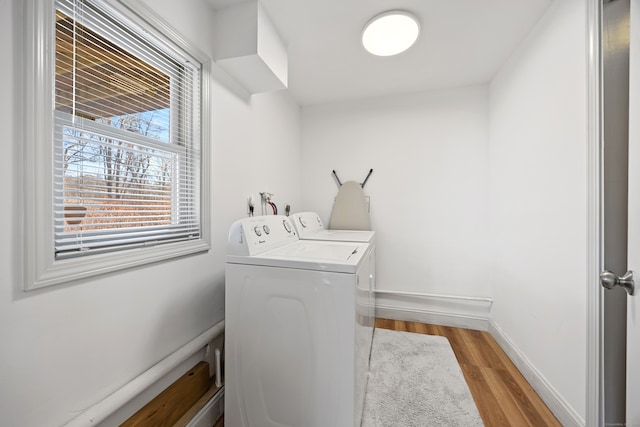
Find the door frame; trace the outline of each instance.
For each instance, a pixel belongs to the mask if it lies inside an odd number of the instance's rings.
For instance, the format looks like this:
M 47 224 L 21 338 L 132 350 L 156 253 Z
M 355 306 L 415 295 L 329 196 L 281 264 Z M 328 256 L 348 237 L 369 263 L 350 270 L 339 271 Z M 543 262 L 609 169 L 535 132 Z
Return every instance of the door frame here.
M 599 284 L 599 274 L 604 269 L 603 255 L 603 143 L 602 64 L 601 40 L 602 36 L 602 0 L 587 0 L 587 130 L 587 288 L 586 385 L 586 406 L 585 421 L 587 426 L 604 426 L 603 334 L 602 330 L 604 317 L 603 304 L 603 289 Z

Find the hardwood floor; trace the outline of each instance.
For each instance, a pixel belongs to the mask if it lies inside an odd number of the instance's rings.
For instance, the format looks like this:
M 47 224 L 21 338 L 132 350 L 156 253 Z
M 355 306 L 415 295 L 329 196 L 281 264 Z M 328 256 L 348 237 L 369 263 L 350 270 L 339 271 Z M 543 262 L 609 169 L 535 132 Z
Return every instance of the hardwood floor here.
M 479 412 L 486 427 L 502 426 L 525 427 L 562 426 L 488 332 L 418 323 L 384 319 L 376 319 L 376 327 L 446 337 L 449 341 L 460 365 Z M 222 417 L 213 427 L 224 427 Z
M 559 422 L 502 350 L 488 332 L 385 319 L 376 319 L 376 327 L 395 330 L 442 336 L 448 338 L 459 363 L 485 426 L 530 426 L 534 427 L 551 426 L 562 426 Z

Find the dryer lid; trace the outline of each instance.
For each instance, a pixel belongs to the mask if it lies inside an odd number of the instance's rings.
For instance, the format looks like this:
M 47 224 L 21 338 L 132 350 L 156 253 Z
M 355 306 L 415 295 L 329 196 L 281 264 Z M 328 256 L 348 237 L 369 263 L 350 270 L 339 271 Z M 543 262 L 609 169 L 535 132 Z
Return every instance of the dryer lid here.
M 375 240 L 375 231 L 347 230 L 323 230 L 313 233 L 309 233 L 305 235 L 299 234 L 300 239 L 319 240 L 339 241 L 348 242 L 356 242 L 373 243 Z

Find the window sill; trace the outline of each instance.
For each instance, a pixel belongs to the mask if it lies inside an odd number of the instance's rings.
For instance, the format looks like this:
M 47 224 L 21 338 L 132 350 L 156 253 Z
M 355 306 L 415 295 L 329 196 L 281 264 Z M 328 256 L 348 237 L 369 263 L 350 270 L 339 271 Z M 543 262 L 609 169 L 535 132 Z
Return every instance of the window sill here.
M 40 263 L 34 262 L 26 263 L 31 267 L 26 273 L 26 282 L 23 288 L 28 291 L 52 285 L 66 283 L 98 276 L 108 273 L 119 271 L 154 263 L 210 251 L 210 245 L 201 239 L 196 241 L 182 242 L 160 245 L 156 247 L 146 247 L 90 256 L 86 258 L 75 258 L 50 262 L 43 268 L 39 269 L 35 266 Z

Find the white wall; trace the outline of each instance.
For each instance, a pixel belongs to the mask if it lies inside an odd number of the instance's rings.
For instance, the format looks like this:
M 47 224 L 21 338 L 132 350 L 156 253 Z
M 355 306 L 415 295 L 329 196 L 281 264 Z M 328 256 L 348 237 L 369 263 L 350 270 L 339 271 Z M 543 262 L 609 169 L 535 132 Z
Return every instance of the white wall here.
M 547 14 L 490 84 L 490 106 L 491 234 L 493 239 L 492 292 L 494 300 L 491 315 L 493 321 L 564 400 L 583 423 L 585 414 L 586 325 L 586 144 L 586 35 L 585 3 L 579 0 L 554 1 Z
M 266 190 L 276 194 L 276 201 L 286 199 L 296 205 L 300 203 L 299 162 L 300 153 L 299 108 L 286 92 L 258 95 L 248 100 L 239 97 L 220 83 L 214 82 L 212 113 L 212 250 L 208 253 L 36 291 L 23 292 L 19 277 L 20 268 L 16 249 L 21 238 L 21 209 L 18 205 L 22 167 L 16 161 L 20 147 L 12 121 L 19 114 L 14 108 L 16 78 L 13 67 L 20 57 L 12 47 L 13 31 L 21 28 L 12 14 L 13 1 L 0 0 L 0 51 L 4 58 L 14 55 L 15 60 L 2 61 L 0 68 L 0 126 L 4 131 L 3 154 L 0 158 L 0 179 L 5 183 L 4 208 L 0 210 L 0 328 L 0 425 L 9 427 L 61 425 L 86 407 L 100 400 L 220 320 L 224 318 L 224 256 L 228 229 L 232 221 L 244 215 L 247 194 Z M 213 16 L 205 0 L 169 1 L 146 0 L 153 9 L 205 52 L 211 54 Z
M 338 187 L 331 174 L 334 168 L 343 182 L 349 180 L 363 181 L 370 168 L 374 170 L 364 189 L 370 197 L 372 225 L 377 235 L 377 289 L 399 291 L 485 297 L 489 295 L 488 142 L 488 86 L 474 86 L 459 89 L 377 98 L 350 102 L 302 107 L 303 161 L 302 176 L 304 209 L 318 212 L 327 224 Z

